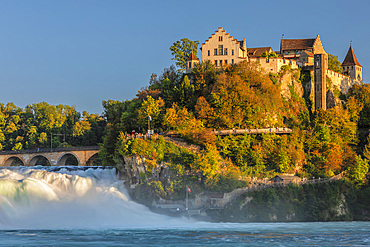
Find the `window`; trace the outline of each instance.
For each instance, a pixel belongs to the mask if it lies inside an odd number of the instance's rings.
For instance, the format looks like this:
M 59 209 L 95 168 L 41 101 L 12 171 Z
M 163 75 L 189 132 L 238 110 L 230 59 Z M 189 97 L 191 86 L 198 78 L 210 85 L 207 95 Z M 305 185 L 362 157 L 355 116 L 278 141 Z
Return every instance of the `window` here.
M 231 63 L 234 64 L 234 60 L 233 58 Z
M 224 55 L 227 55 L 228 54 L 227 49 L 226 47 L 224 50 Z
M 217 55 L 217 49 L 214 49 L 214 55 Z
M 234 50 L 232 48 L 232 55 L 234 55 Z
M 223 55 L 223 45 L 219 45 L 219 55 Z
M 196 62 L 193 63 L 193 68 L 196 67 Z
M 219 36 L 219 41 L 222 41 L 222 36 Z
M 210 56 L 210 50 L 208 50 L 208 56 Z
M 217 64 L 217 60 L 214 61 L 216 68 L 218 65 Z
M 227 65 L 228 64 L 227 60 L 224 61 L 225 65 Z
M 218 61 L 220 62 L 220 66 L 222 66 L 222 60 Z
M 189 68 L 191 68 L 191 62 L 189 62 Z

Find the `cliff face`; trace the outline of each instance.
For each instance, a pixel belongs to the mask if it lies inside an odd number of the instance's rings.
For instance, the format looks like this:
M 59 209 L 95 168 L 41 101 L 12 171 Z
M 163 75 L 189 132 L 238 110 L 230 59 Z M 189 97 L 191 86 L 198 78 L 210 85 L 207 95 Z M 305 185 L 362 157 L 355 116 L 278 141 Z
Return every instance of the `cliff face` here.
M 207 214 L 215 221 L 242 222 L 278 222 L 301 221 L 326 221 L 361 220 L 369 220 L 370 205 L 369 205 L 366 198 L 365 202 L 362 198 L 369 193 L 369 185 L 359 188 L 354 187 L 341 179 L 336 182 L 316 184 L 309 184 L 301 186 L 291 186 L 276 188 L 271 188 L 247 194 L 242 196 L 234 203 L 223 210 L 213 211 L 207 211 Z
M 131 187 L 134 187 L 139 184 L 143 183 L 146 178 L 164 179 L 172 174 L 171 173 L 168 167 L 163 161 L 158 164 L 152 165 L 147 162 L 145 158 L 136 155 L 131 157 L 125 156 L 123 157 L 117 162 L 116 167 L 119 173 L 119 178 L 126 181 L 126 184 Z
M 297 71 L 293 70 L 291 71 L 286 71 L 280 76 L 279 81 L 282 96 L 286 99 L 291 99 L 293 93 L 299 96 L 299 97 L 303 97 L 304 92 L 302 84 L 298 81 L 297 80 L 295 73 L 297 73 Z

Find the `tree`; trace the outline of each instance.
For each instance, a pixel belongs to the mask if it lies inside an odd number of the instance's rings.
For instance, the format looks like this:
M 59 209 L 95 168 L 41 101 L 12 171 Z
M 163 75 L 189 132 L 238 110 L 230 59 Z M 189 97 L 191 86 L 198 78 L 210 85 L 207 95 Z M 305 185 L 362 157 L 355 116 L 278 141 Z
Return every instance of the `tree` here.
M 342 73 L 342 69 L 340 61 L 338 60 L 338 56 L 332 55 L 333 54 L 328 54 L 328 69 L 329 69 L 338 73 Z
M 278 56 L 274 51 L 270 52 L 264 51 L 261 55 L 261 57 L 270 58 L 277 58 Z
M 148 117 L 150 116 L 152 120 L 151 121 L 151 128 L 157 128 L 161 126 L 162 124 L 162 112 L 164 105 L 164 101 L 159 96 L 158 100 L 153 99 L 151 96 L 148 96 L 146 100 L 143 101 L 139 110 L 138 111 L 138 119 L 140 124 L 143 129 L 147 129 L 146 128 L 148 121 Z
M 200 41 L 192 41 L 187 38 L 184 38 L 179 41 L 177 41 L 170 47 L 171 53 L 174 57 L 171 59 L 176 61 L 176 65 L 181 69 L 178 70 L 184 70 L 186 67 L 186 60 L 190 55 L 192 52 L 196 57 L 197 53 L 197 50 L 199 42 Z

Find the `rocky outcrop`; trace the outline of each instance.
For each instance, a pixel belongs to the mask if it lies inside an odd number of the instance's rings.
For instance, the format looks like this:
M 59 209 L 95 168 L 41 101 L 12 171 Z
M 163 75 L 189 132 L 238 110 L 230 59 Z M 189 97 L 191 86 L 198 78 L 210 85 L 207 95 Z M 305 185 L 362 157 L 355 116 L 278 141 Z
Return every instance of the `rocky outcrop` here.
M 296 71 L 294 70 L 290 71 L 285 71 L 285 72 L 281 74 L 279 81 L 282 96 L 286 99 L 291 99 L 292 95 L 292 91 L 293 92 L 300 97 L 304 97 L 303 96 L 304 91 L 301 83 L 297 81 L 293 73 Z
M 127 156 L 123 156 L 117 161 L 116 168 L 119 173 L 119 177 L 121 180 L 125 180 L 127 185 L 132 188 L 138 184 L 142 184 L 143 180 L 148 178 L 151 179 L 165 179 L 171 175 L 170 169 L 165 162 L 160 162 L 159 164 L 151 165 L 147 163 L 145 158 L 136 155 L 131 157 Z M 153 166 L 150 168 L 148 167 Z
M 341 105 L 341 101 L 338 97 L 337 98 L 334 94 L 333 90 L 328 90 L 327 93 L 326 101 L 327 109 L 333 108 Z

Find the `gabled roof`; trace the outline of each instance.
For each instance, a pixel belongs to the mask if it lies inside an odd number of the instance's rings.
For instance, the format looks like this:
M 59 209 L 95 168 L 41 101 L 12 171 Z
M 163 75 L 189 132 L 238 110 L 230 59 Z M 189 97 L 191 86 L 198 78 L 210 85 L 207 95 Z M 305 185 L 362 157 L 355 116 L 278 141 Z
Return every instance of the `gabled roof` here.
M 316 38 L 314 39 L 282 39 L 281 42 L 281 50 L 304 50 L 312 48 L 313 50 L 316 39 Z
M 351 45 L 344 60 L 342 64 L 342 66 L 348 66 L 355 65 L 363 67 L 359 64 L 359 63 L 353 51 L 352 47 Z
M 195 60 L 199 60 L 192 52 L 189 57 L 188 57 L 186 61 Z
M 217 34 L 220 33 L 225 33 L 226 37 L 224 38 L 228 38 L 230 39 L 237 44 L 239 44 L 241 49 L 244 50 L 246 46 L 245 38 L 244 40 L 237 41 L 239 40 L 232 38 L 234 37 L 229 35 L 231 34 L 225 32 L 227 31 L 225 30 L 221 27 L 220 26 L 216 32 L 215 30 L 215 34 L 214 32 L 211 37 L 210 36 L 207 40 L 206 39 L 204 43 L 202 43 L 202 47 L 199 49 L 202 50 L 203 45 L 204 45 Z
M 249 48 L 247 49 L 248 53 L 248 56 L 251 57 L 260 57 L 262 53 L 267 52 L 273 52 L 272 47 L 258 47 L 256 48 Z

